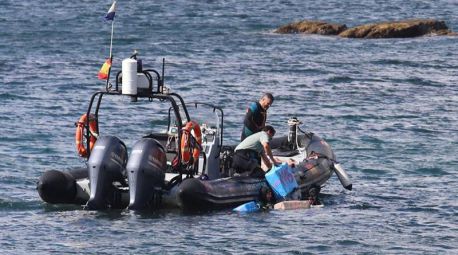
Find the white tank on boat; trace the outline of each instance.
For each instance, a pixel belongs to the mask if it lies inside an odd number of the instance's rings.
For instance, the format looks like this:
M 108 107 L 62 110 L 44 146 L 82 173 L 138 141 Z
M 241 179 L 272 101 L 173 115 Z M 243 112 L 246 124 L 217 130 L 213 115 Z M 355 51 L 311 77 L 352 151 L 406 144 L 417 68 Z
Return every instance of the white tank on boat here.
M 127 58 L 122 61 L 122 94 L 134 96 L 137 95 L 137 86 L 138 82 L 137 67 L 137 60 L 131 58 Z

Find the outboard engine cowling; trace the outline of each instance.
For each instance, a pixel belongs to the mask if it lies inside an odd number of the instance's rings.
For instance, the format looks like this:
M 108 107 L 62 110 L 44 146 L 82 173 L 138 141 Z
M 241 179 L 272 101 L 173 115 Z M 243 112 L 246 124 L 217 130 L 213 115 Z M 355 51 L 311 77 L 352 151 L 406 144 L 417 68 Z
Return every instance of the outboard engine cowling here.
M 161 200 L 161 194 L 165 179 L 165 171 L 167 166 L 165 150 L 159 142 L 152 138 L 144 138 L 135 143 L 133 148 L 127 166 L 130 200 L 129 209 L 138 210 L 149 208 L 154 208 L 158 206 Z
M 112 136 L 103 136 L 98 139 L 91 153 L 88 163 L 90 187 L 90 197 L 88 202 L 86 205 L 86 209 L 94 210 L 101 209 L 105 209 L 109 207 L 117 207 L 120 205 L 114 206 L 114 199 L 115 199 L 113 182 L 117 182 L 126 185 L 125 180 L 125 168 L 127 160 L 127 150 L 125 145 L 119 138 Z

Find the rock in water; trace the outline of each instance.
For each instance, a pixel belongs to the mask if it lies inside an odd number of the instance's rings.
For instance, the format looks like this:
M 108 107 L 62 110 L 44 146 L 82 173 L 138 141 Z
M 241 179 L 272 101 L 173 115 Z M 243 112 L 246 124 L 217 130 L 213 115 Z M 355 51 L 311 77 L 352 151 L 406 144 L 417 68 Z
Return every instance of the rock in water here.
M 284 34 L 289 33 L 303 33 L 309 34 L 332 35 L 337 35 L 347 29 L 346 24 L 336 24 L 328 23 L 320 21 L 316 21 L 302 20 L 304 21 L 295 22 L 285 25 L 279 28 L 274 31 L 276 33 L 280 33 Z
M 444 21 L 441 21 L 429 19 L 412 19 L 414 20 L 409 20 L 389 22 L 380 23 L 363 25 L 348 29 L 338 35 L 342 37 L 353 38 L 401 38 L 416 37 L 430 34 L 445 35 L 453 34 L 446 25 Z

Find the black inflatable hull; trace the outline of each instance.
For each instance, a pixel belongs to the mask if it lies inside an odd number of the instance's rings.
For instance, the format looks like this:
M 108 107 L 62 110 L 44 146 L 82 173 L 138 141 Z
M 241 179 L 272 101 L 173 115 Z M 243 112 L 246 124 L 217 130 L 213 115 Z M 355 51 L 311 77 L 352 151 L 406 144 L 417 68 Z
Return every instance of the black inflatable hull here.
M 44 173 L 39 179 L 37 185 L 37 189 L 40 196 L 43 200 L 49 203 L 69 203 L 73 202 L 76 195 L 76 183 L 74 178 L 68 173 L 62 172 L 56 170 L 52 170 Z
M 265 179 L 259 179 L 247 177 L 230 177 L 225 179 L 212 180 L 188 179 L 183 181 L 178 188 L 177 198 L 178 206 L 184 210 L 208 210 L 226 208 L 233 208 L 244 203 L 256 200 L 264 200 L 262 192 L 263 187 L 270 188 Z M 302 199 L 308 199 L 310 195 L 310 190 L 320 190 L 321 186 L 329 179 L 332 174 L 332 161 L 326 158 L 314 158 L 300 163 L 293 168 L 293 172 L 297 181 Z
M 37 190 L 40 197 L 44 202 L 51 204 L 71 204 L 84 206 L 85 209 L 94 209 L 86 207 L 90 199 L 91 192 L 89 185 L 89 172 L 86 166 L 85 168 L 75 168 L 67 171 L 51 170 L 44 172 L 37 182 Z M 110 208 L 122 209 L 127 207 L 129 203 L 129 190 L 125 188 L 111 184 L 107 188 L 108 190 L 106 195 L 110 200 L 111 205 Z M 103 208 L 97 208 L 100 209 L 106 209 L 107 207 Z
M 183 180 L 178 189 L 177 200 L 179 207 L 185 210 L 190 210 L 194 211 L 199 210 L 208 210 L 232 207 L 251 201 L 260 199 L 260 192 L 263 187 L 267 187 L 265 179 L 258 179 L 247 177 L 232 177 L 221 179 L 208 181 L 204 181 L 196 178 Z
M 87 168 L 76 168 L 69 171 L 50 170 L 45 172 L 39 179 L 37 183 L 37 189 L 38 193 L 42 200 L 48 203 L 53 204 L 73 204 L 82 205 L 86 204 L 89 198 L 89 194 L 84 195 L 83 192 L 78 192 L 79 185 L 77 185 L 77 179 L 88 179 L 88 172 Z
M 201 211 L 228 208 L 233 208 L 237 206 L 250 201 L 262 199 L 262 191 L 263 187 L 269 187 L 265 179 L 237 176 L 213 180 L 202 180 L 198 178 L 192 178 L 184 179 L 181 183 L 177 183 L 172 189 L 161 191 L 163 204 L 156 204 L 154 209 L 170 207 L 177 207 L 187 211 Z M 37 188 L 41 198 L 47 203 L 58 204 L 75 204 L 84 205 L 89 201 L 88 173 L 87 169 L 78 169 L 78 180 L 71 172 L 65 172 L 53 170 L 44 173 L 40 178 Z M 319 187 L 328 180 L 332 173 L 331 168 L 331 162 L 326 159 L 321 158 L 317 159 L 312 159 L 298 165 L 294 169 L 294 173 L 303 197 L 306 198 L 311 188 Z M 108 196 L 116 199 L 111 199 L 112 203 L 111 208 L 127 208 L 129 204 L 129 189 L 112 185 Z
M 109 208 L 128 208 L 130 201 L 129 209 L 138 210 L 153 210 L 171 207 L 177 207 L 183 210 L 199 211 L 226 208 L 232 208 L 250 201 L 262 199 L 262 189 L 269 186 L 264 179 L 238 176 L 211 180 L 202 180 L 198 178 L 189 178 L 171 185 L 161 176 L 151 175 L 156 181 L 153 189 L 155 196 L 147 195 L 154 198 L 154 204 L 144 199 L 140 202 L 134 202 L 140 197 L 133 191 L 143 191 L 142 187 L 128 187 L 139 182 L 134 180 L 147 180 L 145 176 L 135 179 L 130 175 L 129 186 L 121 185 L 116 186 L 112 179 L 107 179 L 108 183 L 104 183 L 99 187 L 107 187 L 104 197 L 101 201 L 109 201 Z M 297 163 L 293 171 L 303 199 L 307 198 L 311 189 L 320 188 L 330 177 L 334 171 L 335 156 L 329 145 L 317 135 L 300 136 L 299 146 L 305 146 L 303 150 L 293 154 L 289 152 L 283 136 L 272 141 L 272 146 L 276 155 L 282 154 L 285 159 L 295 159 Z M 89 187 L 90 171 L 87 167 L 66 172 L 54 170 L 45 172 L 40 178 L 37 186 L 38 192 L 43 201 L 53 204 L 70 204 L 87 205 L 93 192 Z M 147 171 L 142 168 L 145 160 L 139 160 L 136 164 L 129 168 L 129 174 L 134 174 L 137 170 L 142 173 Z M 144 205 L 154 205 L 154 208 L 144 208 Z M 158 146 L 152 146 L 156 148 L 152 152 L 159 151 Z M 134 208 L 136 204 L 141 204 L 140 208 Z M 131 193 L 136 195 L 134 201 Z M 164 183 L 159 186 L 158 180 Z M 141 147 L 145 152 L 147 147 Z M 344 184 L 351 187 L 351 183 Z M 319 156 L 313 156 L 315 152 Z M 155 174 L 159 172 L 153 169 Z M 149 185 L 150 181 L 143 186 Z M 104 204 L 102 209 L 107 208 Z M 150 140 L 148 144 L 153 144 Z M 96 168 L 92 167 L 92 171 Z
M 162 195 L 162 208 L 179 208 L 186 211 L 210 210 L 226 208 L 236 206 L 259 198 L 261 188 L 266 185 L 265 180 L 246 177 L 231 177 L 209 181 L 205 181 L 195 178 L 191 178 L 185 179 L 170 190 L 163 190 Z M 82 168 L 75 170 L 65 171 L 51 170 L 44 173 L 39 179 L 37 186 L 37 190 L 42 200 L 51 204 L 65 204 L 86 205 L 90 197 L 90 191 L 88 186 L 89 176 L 87 169 Z M 110 208 L 117 208 L 121 209 L 128 208 L 129 202 L 129 189 L 121 189 L 112 185 L 110 197 L 117 197 L 113 201 L 117 202 Z M 161 208 L 156 205 L 154 209 Z

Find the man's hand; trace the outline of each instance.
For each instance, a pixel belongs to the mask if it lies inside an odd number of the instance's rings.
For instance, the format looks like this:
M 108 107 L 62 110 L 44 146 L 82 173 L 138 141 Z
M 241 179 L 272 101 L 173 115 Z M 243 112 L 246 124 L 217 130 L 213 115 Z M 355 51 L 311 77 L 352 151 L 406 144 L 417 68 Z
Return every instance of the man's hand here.
M 279 159 L 274 157 L 272 161 L 275 166 L 279 166 L 278 165 L 282 164 L 282 161 L 278 160 Z

